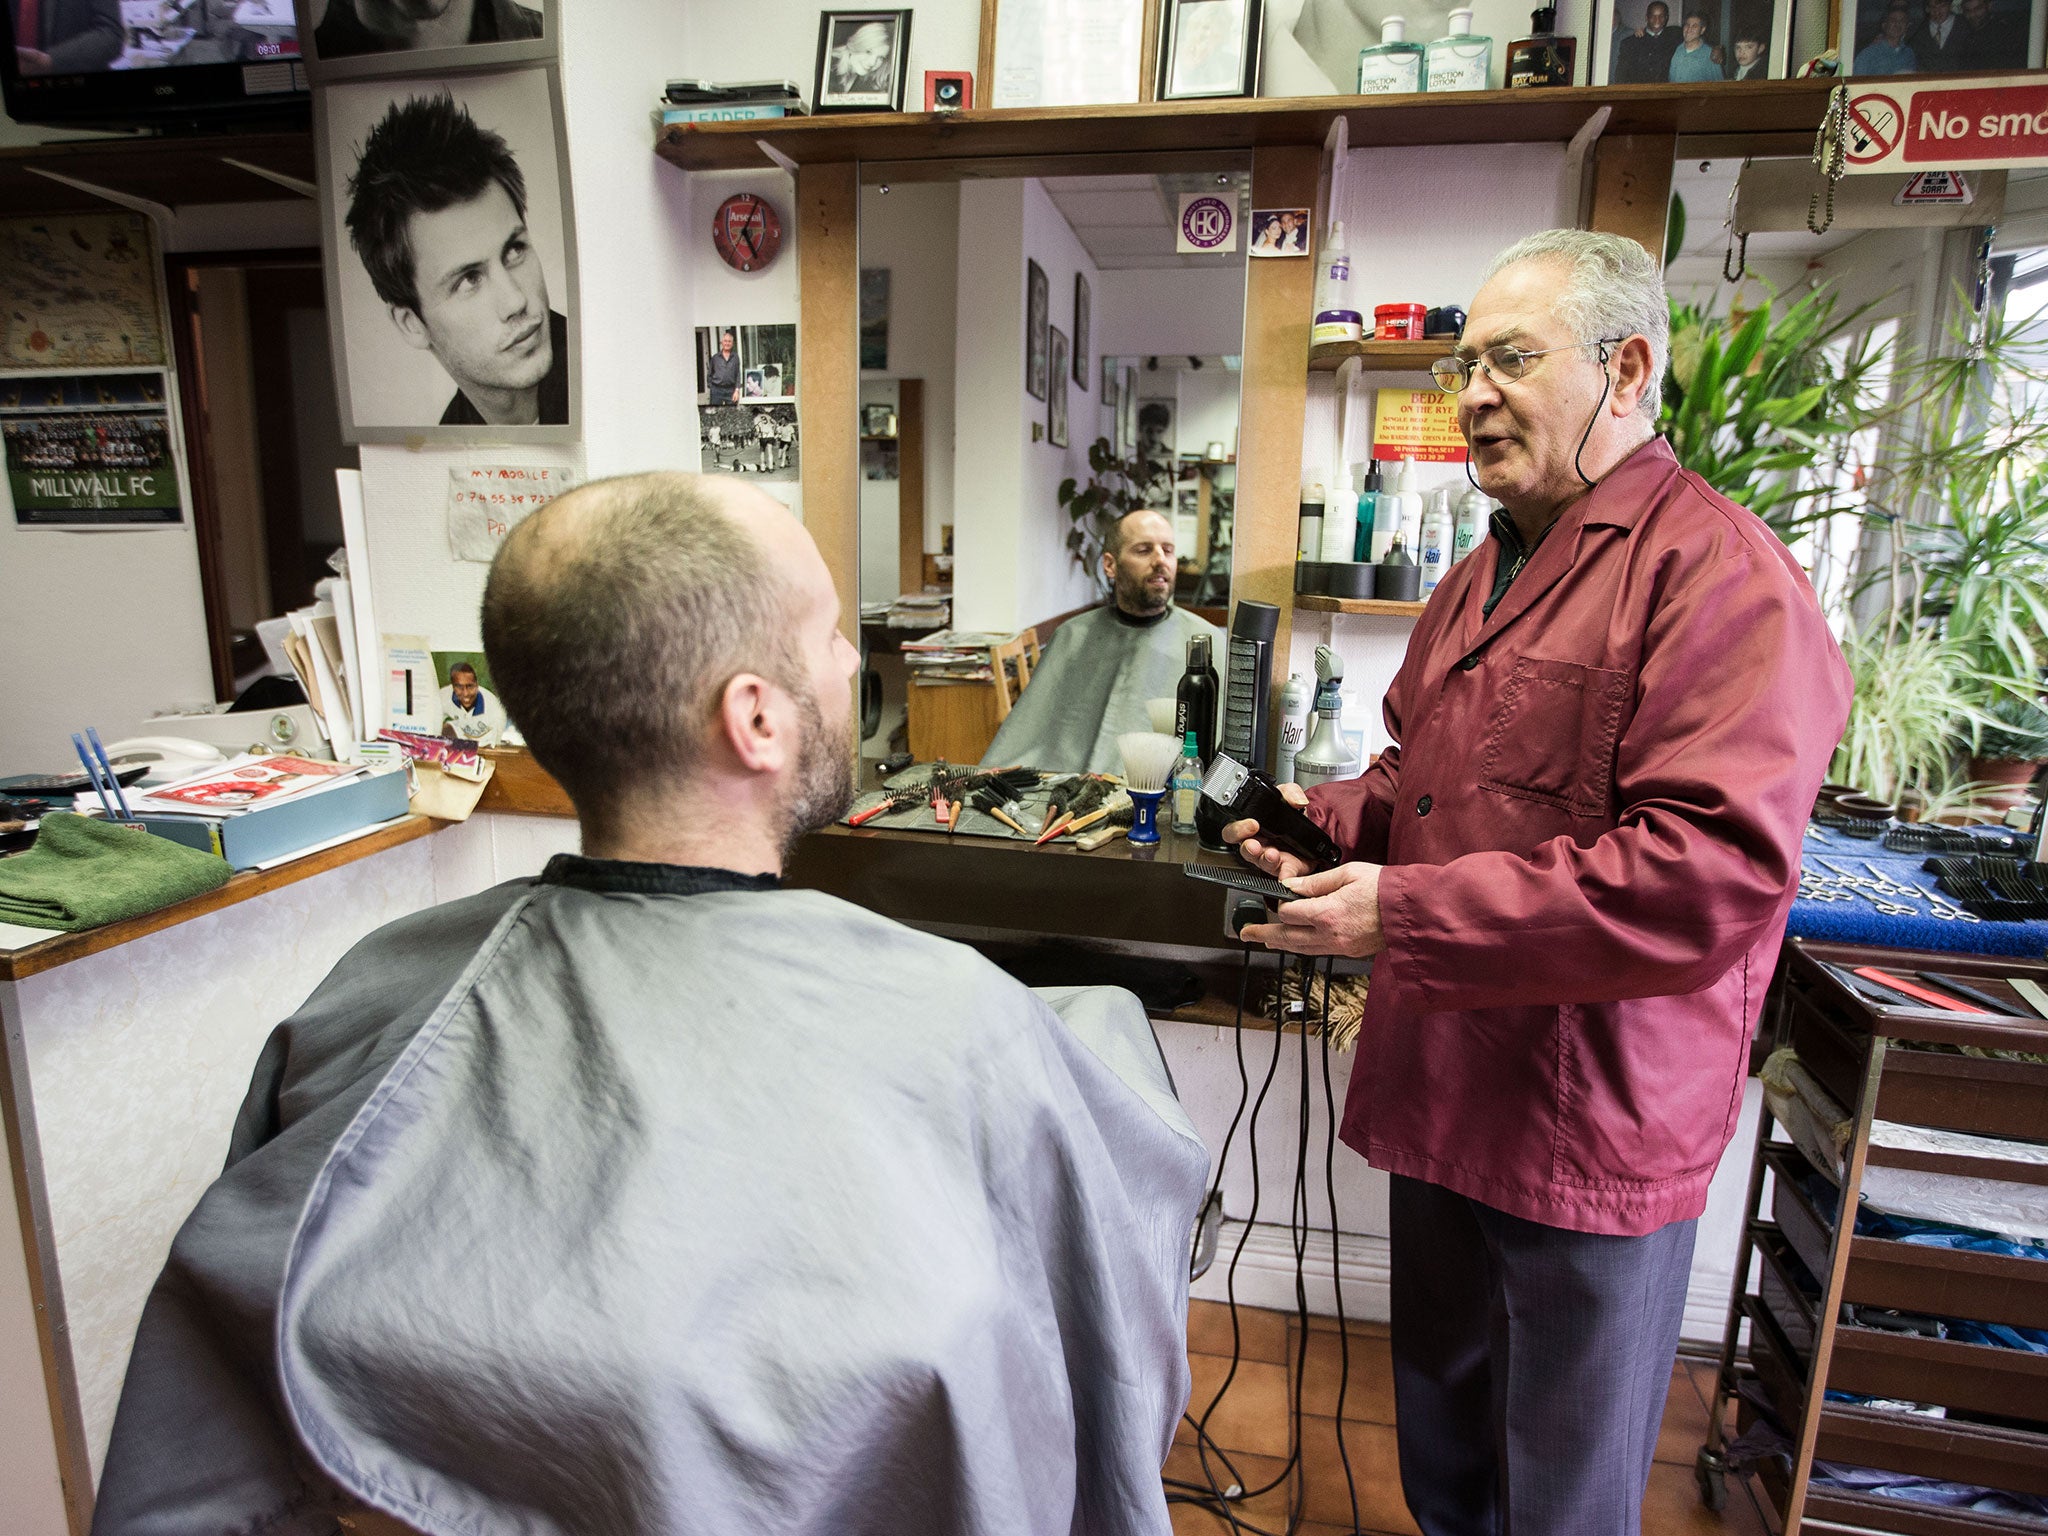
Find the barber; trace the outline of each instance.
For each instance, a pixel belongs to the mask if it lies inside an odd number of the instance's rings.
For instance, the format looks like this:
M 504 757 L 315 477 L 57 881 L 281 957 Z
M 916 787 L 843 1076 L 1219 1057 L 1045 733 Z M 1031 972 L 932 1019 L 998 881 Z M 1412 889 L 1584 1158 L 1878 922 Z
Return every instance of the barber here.
M 1391 1177 L 1392 1342 L 1403 1491 L 1425 1536 L 1635 1536 L 1677 1343 L 1698 1216 L 1740 1108 L 1748 1051 L 1796 887 L 1804 824 L 1847 714 L 1851 680 L 1802 570 L 1765 524 L 1682 469 L 1654 430 L 1669 342 L 1660 266 L 1633 240 L 1551 230 L 1499 255 L 1472 304 L 1462 346 L 1432 371 L 1453 395 L 1479 486 L 1502 503 L 1486 551 L 1452 567 L 1419 621 L 1383 709 L 1392 745 L 1361 778 L 1293 794 L 1352 860 L 1313 875 L 1239 821 L 1224 836 L 1304 895 L 1244 937 L 1290 953 L 1377 958 L 1341 1135 Z

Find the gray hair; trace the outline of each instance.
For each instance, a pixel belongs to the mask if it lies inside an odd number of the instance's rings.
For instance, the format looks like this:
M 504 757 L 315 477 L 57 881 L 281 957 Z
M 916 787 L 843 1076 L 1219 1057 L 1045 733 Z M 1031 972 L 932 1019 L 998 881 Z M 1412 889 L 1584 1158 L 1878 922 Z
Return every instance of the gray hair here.
M 688 779 L 701 756 L 705 735 L 727 681 L 741 672 L 756 672 L 788 688 L 802 677 L 790 641 L 792 595 L 750 531 L 724 508 L 718 488 L 708 477 L 668 472 L 595 481 L 568 493 L 518 525 L 492 565 L 482 605 L 482 638 L 500 699 L 537 761 L 563 785 L 584 818 L 605 822 L 635 787 L 656 788 Z
M 1661 407 L 1663 382 L 1669 359 L 1669 307 L 1660 263 L 1639 242 L 1627 237 L 1592 231 L 1551 229 L 1528 236 L 1497 255 L 1485 274 L 1485 280 L 1522 261 L 1545 260 L 1565 266 L 1567 276 L 1551 307 L 1576 341 L 1587 343 L 1641 334 L 1648 341 L 1652 355 L 1653 381 L 1642 397 L 1639 412 L 1654 421 Z

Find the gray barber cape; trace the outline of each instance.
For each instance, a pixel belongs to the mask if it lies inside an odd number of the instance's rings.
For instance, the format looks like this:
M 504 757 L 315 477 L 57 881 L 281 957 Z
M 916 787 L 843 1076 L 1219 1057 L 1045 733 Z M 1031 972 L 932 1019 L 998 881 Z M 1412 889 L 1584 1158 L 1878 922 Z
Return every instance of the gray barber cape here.
M 998 730 L 981 762 L 993 766 L 1029 765 L 1067 772 L 1122 773 L 1119 734 L 1152 730 L 1146 703 L 1153 698 L 1173 698 L 1186 667 L 1188 639 L 1200 634 L 1211 638 L 1213 660 L 1220 673 L 1224 658 L 1222 632 L 1197 615 L 1175 606 L 1151 624 L 1126 619 L 1110 603 L 1063 623 L 1050 640 L 1032 677 Z
M 1136 1000 L 1118 989 L 1026 990 L 973 953 L 825 896 L 730 873 L 561 857 L 544 874 L 394 923 L 361 942 L 265 1046 L 221 1175 L 180 1232 L 142 1318 L 99 1492 L 95 1536 L 330 1536 L 349 1510 L 378 1509 L 431 1536 L 1168 1533 L 1159 1473 L 1190 1387 L 1185 1358 L 1187 1241 L 1209 1167 Z

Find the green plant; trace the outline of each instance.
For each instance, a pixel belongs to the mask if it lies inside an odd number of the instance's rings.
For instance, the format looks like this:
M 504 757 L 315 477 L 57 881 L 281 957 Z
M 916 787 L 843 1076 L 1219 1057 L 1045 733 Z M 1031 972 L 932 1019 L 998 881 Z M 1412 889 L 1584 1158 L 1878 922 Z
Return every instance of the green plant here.
M 1833 476 L 1815 472 L 1839 464 L 1849 435 L 1872 423 L 1882 409 L 1874 383 L 1882 357 L 1856 330 L 1869 305 L 1840 314 L 1832 289 L 1823 288 L 1786 302 L 1774 296 L 1739 318 L 1718 319 L 1695 306 L 1674 302 L 1671 308 L 1671 357 L 1659 426 L 1680 463 L 1722 494 L 1755 512 L 1789 543 L 1806 527 L 1844 508 Z
M 1058 488 L 1057 499 L 1071 521 L 1065 543 L 1076 562 L 1100 583 L 1100 557 L 1108 531 L 1122 515 L 1147 504 L 1147 489 L 1154 473 L 1153 465 L 1140 458 L 1120 458 L 1108 437 L 1097 438 L 1087 450 L 1091 476 L 1084 488 L 1075 477 L 1067 477 Z
M 1854 683 L 1855 703 L 1829 773 L 1835 781 L 1854 784 L 1881 799 L 1895 803 L 1910 792 L 1926 800 L 1953 801 L 1964 787 L 1954 784 L 1955 744 L 1961 732 L 1990 722 L 1973 695 L 1972 674 L 1959 647 L 1929 627 L 1899 632 L 1882 625 L 1848 634 L 1842 646 Z
M 1984 711 L 1990 720 L 1979 729 L 1975 755 L 1981 759 L 1999 761 L 2037 762 L 2048 758 L 2048 711 L 2037 700 L 2007 693 L 1991 701 Z

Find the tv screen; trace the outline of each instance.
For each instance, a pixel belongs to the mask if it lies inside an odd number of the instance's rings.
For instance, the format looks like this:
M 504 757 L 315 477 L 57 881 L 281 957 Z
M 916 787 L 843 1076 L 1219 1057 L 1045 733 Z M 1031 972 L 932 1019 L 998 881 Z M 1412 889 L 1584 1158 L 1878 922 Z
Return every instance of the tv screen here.
M 8 112 L 17 122 L 117 127 L 154 124 L 200 126 L 209 120 L 305 117 L 306 88 L 292 0 L 0 0 L 8 36 L 0 65 Z

